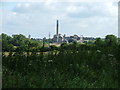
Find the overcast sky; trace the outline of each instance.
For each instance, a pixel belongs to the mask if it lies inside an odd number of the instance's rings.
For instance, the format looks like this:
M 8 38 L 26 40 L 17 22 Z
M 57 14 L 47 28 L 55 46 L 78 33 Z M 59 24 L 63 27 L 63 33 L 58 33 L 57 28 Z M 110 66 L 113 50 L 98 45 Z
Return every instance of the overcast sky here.
M 8 34 L 8 35 L 17 34 L 22 34 L 28 37 L 29 33 L 33 38 L 39 38 L 48 37 L 49 31 L 51 34 L 51 39 L 55 33 L 56 27 L 56 21 L 58 18 L 59 22 L 59 33 L 64 34 L 66 34 L 66 36 L 74 35 L 74 34 L 86 36 L 97 37 L 104 37 L 109 34 L 113 34 L 117 36 L 118 34 L 118 3 L 111 0 L 112 1 L 100 2 L 68 2 L 70 1 L 64 2 L 58 2 L 57 0 L 54 2 L 51 0 L 46 0 L 48 1 L 38 2 L 0 2 L 0 22 L 0 28 L 2 28 L 2 32 Z

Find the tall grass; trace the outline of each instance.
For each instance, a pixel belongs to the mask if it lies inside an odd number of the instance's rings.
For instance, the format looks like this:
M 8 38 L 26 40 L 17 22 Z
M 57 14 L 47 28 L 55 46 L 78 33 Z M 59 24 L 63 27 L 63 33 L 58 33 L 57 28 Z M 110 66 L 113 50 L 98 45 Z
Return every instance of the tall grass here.
M 25 55 L 25 54 L 21 52 L 17 52 L 13 54 L 9 54 L 8 56 L 3 56 L 3 88 L 118 88 L 118 61 L 118 57 L 116 56 L 117 52 L 113 49 L 109 50 L 109 52 L 106 51 L 108 51 L 107 47 L 104 49 L 96 50 L 98 49 L 93 46 L 94 47 L 77 46 L 79 47 L 74 46 L 76 47 L 71 47 L 67 49 L 62 49 L 59 51 L 51 51 L 45 54 L 43 53 L 45 52 L 40 52 L 38 55 L 35 51 L 30 54 Z

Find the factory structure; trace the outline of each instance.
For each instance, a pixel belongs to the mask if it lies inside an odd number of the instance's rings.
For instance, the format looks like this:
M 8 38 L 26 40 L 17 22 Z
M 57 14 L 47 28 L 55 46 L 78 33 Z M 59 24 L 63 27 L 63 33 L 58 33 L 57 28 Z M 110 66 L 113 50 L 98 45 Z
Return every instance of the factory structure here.
M 62 43 L 63 41 L 63 36 L 61 34 L 60 35 L 58 31 L 59 27 L 59 23 L 57 19 L 56 29 L 56 33 L 53 37 L 53 42 L 56 43 Z
M 76 35 L 70 36 L 66 36 L 65 34 L 63 35 L 59 33 L 59 21 L 57 19 L 56 26 L 56 33 L 53 37 L 52 39 L 52 43 L 55 43 L 60 44 L 64 42 L 69 43 L 74 42 L 72 41 L 76 41 L 82 43 L 84 42 L 82 34 L 81 36 Z
M 27 37 L 32 40 L 44 41 L 49 42 L 49 45 L 58 45 L 58 46 L 62 43 L 66 42 L 67 43 L 73 43 L 71 42 L 75 41 L 79 43 L 87 43 L 91 41 L 93 42 L 97 39 L 93 37 L 83 37 L 83 35 L 77 36 L 79 35 L 74 34 L 76 35 L 70 36 L 66 36 L 64 33 L 63 35 L 59 33 L 59 21 L 57 20 L 56 24 L 56 28 L 55 29 L 56 33 L 54 34 L 52 38 L 50 38 L 50 31 L 49 34 L 49 39 L 46 39 L 46 37 L 42 38 L 44 39 L 36 38 L 37 39 L 33 38 L 29 38 L 32 36 L 30 35 Z

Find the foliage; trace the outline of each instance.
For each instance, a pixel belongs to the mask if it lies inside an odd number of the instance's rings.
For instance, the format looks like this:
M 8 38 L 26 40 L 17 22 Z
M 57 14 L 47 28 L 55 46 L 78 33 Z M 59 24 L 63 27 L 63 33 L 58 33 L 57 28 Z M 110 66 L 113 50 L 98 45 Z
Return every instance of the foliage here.
M 41 47 L 42 43 L 40 41 L 34 40 L 30 40 L 30 39 L 25 37 L 25 36 L 21 34 L 17 35 L 16 33 L 16 35 L 12 35 L 12 37 L 9 36 L 3 33 L 1 34 L 2 38 L 2 51 L 5 51 L 3 52 L 8 51 L 15 51 L 15 52 L 20 50 L 25 51 L 29 51 L 27 50 L 31 51 L 35 48 Z M 14 48 L 15 45 L 17 48 Z
M 112 46 L 117 44 L 117 37 L 113 35 L 107 35 L 105 38 L 105 42 L 107 46 Z
M 105 41 L 101 40 L 100 38 L 96 39 L 95 43 L 89 44 L 79 44 L 76 42 L 70 43 L 72 44 L 63 43 L 59 48 L 53 45 L 50 46 L 50 48 L 44 46 L 44 42 L 43 41 L 43 46 L 39 47 L 38 44 L 35 44 L 31 45 L 30 39 L 27 45 L 23 45 L 18 48 L 17 48 L 19 52 L 13 52 L 11 51 L 8 56 L 4 55 L 4 51 L 2 56 L 3 60 L 3 88 L 55 88 L 119 88 L 118 76 L 119 72 L 119 67 L 120 63 L 119 61 L 120 55 L 119 50 L 120 52 L 120 45 L 116 41 L 115 36 L 111 35 L 113 36 L 106 36 L 106 37 Z M 108 48 L 108 43 L 112 44 Z M 28 52 L 24 52 L 26 51 L 27 48 Z

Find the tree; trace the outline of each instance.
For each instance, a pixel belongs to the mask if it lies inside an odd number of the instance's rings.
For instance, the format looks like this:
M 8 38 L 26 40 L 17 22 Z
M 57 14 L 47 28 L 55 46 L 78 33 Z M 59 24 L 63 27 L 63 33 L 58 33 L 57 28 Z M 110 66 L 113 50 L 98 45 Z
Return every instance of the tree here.
M 104 45 L 104 41 L 100 38 L 97 38 L 95 42 L 95 45 L 99 47 L 102 47 Z
M 12 37 L 11 37 L 6 34 L 2 33 L 1 35 L 2 37 L 2 41 L 4 41 L 9 44 L 13 44 L 10 42 L 12 41 Z
M 107 35 L 105 38 L 105 42 L 107 46 L 113 46 L 117 44 L 117 37 L 113 35 Z
M 73 43 L 72 41 L 73 45 L 77 45 L 77 41 L 73 41 Z
M 2 51 L 14 51 L 14 48 L 12 44 L 8 44 L 7 41 L 3 40 L 2 43 Z
M 61 48 L 63 49 L 67 49 L 68 44 L 65 42 L 61 44 Z
M 6 34 L 3 33 L 1 34 L 2 38 L 2 51 L 13 51 L 14 49 L 14 48 L 11 42 L 12 38 Z
M 54 45 L 50 45 L 50 49 L 53 50 L 58 50 L 58 47 Z
M 13 39 L 12 40 L 12 44 L 15 46 L 20 46 L 25 45 L 26 37 L 24 35 L 20 34 L 18 35 L 12 35 Z
M 94 44 L 94 41 L 90 40 L 86 43 L 89 44 Z
M 39 46 L 39 43 L 35 41 L 31 41 L 29 45 L 31 48 Z

